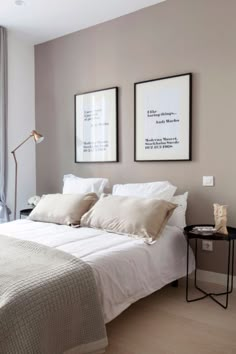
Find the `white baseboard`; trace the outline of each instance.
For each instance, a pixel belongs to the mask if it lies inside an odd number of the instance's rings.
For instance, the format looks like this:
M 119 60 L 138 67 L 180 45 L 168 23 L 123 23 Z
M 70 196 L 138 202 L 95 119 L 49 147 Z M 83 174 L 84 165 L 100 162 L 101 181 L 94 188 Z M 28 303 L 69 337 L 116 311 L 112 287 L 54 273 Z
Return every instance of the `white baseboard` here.
M 213 272 L 202 270 L 197 270 L 197 280 L 212 283 L 222 285 L 226 285 L 227 283 L 227 275 L 225 274 Z M 234 288 L 236 288 L 236 276 L 233 277 Z M 194 271 L 190 276 L 191 279 L 195 278 L 194 277 Z

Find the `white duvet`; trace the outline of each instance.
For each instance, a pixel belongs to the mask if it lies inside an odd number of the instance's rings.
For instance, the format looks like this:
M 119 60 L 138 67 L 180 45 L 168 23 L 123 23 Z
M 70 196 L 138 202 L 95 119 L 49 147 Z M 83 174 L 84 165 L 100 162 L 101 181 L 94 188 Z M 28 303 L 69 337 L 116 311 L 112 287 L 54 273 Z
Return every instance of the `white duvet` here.
M 33 241 L 47 246 L 59 249 L 80 258 L 90 264 L 94 272 L 97 284 L 106 323 L 112 320 L 133 303 L 139 299 L 152 293 L 167 284 L 186 275 L 186 241 L 182 232 L 176 227 L 170 226 L 166 226 L 161 236 L 155 244 L 149 245 L 145 244 L 142 240 L 136 240 L 130 237 L 88 228 L 74 228 L 54 224 L 35 222 L 28 220 L 19 220 L 0 225 L 0 234 L 12 236 L 20 239 Z M 192 251 L 191 250 L 189 260 L 189 272 L 194 271 L 195 263 Z

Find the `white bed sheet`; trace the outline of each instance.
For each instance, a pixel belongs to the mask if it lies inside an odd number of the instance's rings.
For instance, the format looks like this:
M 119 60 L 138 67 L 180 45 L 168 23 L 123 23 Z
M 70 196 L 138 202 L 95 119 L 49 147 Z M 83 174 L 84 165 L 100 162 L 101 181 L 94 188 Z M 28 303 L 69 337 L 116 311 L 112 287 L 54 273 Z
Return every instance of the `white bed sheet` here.
M 137 300 L 150 294 L 161 288 L 165 285 L 186 275 L 186 240 L 181 230 L 176 227 L 170 226 L 166 226 L 161 236 L 155 244 L 149 245 L 145 244 L 142 240 L 136 240 L 127 236 L 106 232 L 89 228 L 74 228 L 54 224 L 35 222 L 28 220 L 18 220 L 12 222 L 0 225 L 0 234 L 3 234 L 15 237 L 19 239 L 32 241 L 64 251 L 82 259 L 90 265 L 94 272 L 103 310 L 105 322 L 108 323 Z M 194 270 L 195 262 L 192 251 L 190 251 L 189 264 L 189 270 L 190 274 Z

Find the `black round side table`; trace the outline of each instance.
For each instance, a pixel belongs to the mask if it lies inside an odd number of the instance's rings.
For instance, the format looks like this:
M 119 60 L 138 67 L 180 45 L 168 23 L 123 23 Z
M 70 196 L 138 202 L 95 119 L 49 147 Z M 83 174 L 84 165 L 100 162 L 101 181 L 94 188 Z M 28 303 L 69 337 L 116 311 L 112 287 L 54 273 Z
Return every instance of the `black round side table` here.
M 236 238 L 236 228 L 231 227 L 227 227 L 228 231 L 228 235 L 224 235 L 219 233 L 214 233 L 214 232 L 206 234 L 192 230 L 197 226 L 202 227 L 210 226 L 213 227 L 213 225 L 205 224 L 203 225 L 191 225 L 184 228 L 184 233 L 186 237 L 187 241 L 187 259 L 186 282 L 186 301 L 189 302 L 197 301 L 209 297 L 225 309 L 227 309 L 228 305 L 228 299 L 229 295 L 233 290 L 234 263 L 234 241 Z M 219 293 L 207 292 L 198 286 L 197 281 L 198 252 L 198 240 L 204 240 L 223 241 L 228 242 L 228 248 L 227 271 L 227 278 L 226 291 Z M 188 293 L 189 287 L 188 275 L 189 263 L 189 252 L 190 242 L 191 238 L 195 240 L 195 260 L 196 264 L 194 276 L 194 285 L 196 289 L 203 293 L 203 296 L 192 299 L 189 299 Z M 225 304 L 216 299 L 217 296 L 226 295 Z
M 27 208 L 29 209 L 24 209 L 20 210 L 20 219 L 28 217 L 31 212 L 33 209 L 34 208 Z

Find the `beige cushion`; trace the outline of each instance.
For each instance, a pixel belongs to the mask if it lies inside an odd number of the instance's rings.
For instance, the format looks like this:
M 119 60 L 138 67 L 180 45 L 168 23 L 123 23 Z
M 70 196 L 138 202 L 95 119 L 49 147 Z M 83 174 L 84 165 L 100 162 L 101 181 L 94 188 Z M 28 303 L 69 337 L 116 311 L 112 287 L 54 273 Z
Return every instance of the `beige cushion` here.
M 89 209 L 98 199 L 95 193 L 90 193 L 86 194 L 76 194 L 72 195 L 68 194 L 53 194 L 43 195 L 41 199 L 37 205 L 30 214 L 29 217 L 30 220 L 37 221 L 68 225 L 75 224 L 75 225 L 80 223 L 80 220 L 83 214 L 87 212 Z
M 144 238 L 149 244 L 157 239 L 169 218 L 173 212 L 177 205 L 163 200 L 144 198 L 120 196 L 106 195 L 103 194 L 99 200 L 81 219 L 81 226 L 91 227 L 113 232 L 131 235 Z

